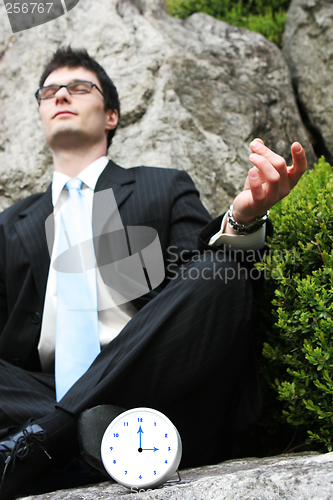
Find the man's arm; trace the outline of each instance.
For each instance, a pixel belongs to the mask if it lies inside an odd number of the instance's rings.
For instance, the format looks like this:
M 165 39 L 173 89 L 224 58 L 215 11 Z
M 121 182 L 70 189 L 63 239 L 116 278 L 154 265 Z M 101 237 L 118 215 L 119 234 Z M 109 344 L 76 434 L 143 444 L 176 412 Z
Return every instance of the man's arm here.
M 256 139 L 249 144 L 252 152 L 249 158 L 254 167 L 249 170 L 244 189 L 235 199 L 233 203 L 233 217 L 236 222 L 243 225 L 248 226 L 257 218 L 262 216 L 274 205 L 283 198 L 288 195 L 291 189 L 295 186 L 302 175 L 307 169 L 307 162 L 304 150 L 299 142 L 294 142 L 291 147 L 291 152 L 293 159 L 293 165 L 288 167 L 284 158 L 278 155 L 265 146 L 261 139 Z M 225 228 L 226 234 L 236 234 L 234 230 L 227 224 Z

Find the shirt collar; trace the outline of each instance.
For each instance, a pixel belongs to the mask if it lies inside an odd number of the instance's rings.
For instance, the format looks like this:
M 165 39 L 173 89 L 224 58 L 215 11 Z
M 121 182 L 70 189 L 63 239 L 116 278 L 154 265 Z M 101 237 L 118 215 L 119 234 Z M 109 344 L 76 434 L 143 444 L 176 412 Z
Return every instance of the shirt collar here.
M 106 156 L 102 156 L 89 165 L 83 170 L 80 173 L 77 177 L 87 186 L 94 191 L 98 179 L 101 174 L 106 166 L 109 160 Z M 60 172 L 55 171 L 53 172 L 52 191 L 52 202 L 54 207 L 55 207 L 59 199 L 61 193 L 65 185 L 70 178 L 70 177 L 65 174 Z

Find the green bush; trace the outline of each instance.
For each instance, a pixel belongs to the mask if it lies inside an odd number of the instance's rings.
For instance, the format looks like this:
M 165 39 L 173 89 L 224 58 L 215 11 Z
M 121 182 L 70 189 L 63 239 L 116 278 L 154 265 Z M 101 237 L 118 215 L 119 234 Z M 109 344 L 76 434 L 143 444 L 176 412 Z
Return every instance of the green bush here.
M 301 436 L 308 435 L 307 441 L 313 446 L 324 446 L 331 452 L 333 444 L 333 246 L 333 175 L 331 166 L 322 158 L 311 172 L 305 174 L 291 193 L 271 210 L 271 217 L 276 232 L 268 244 L 270 250 L 264 261 L 257 265 L 266 276 L 263 296 L 272 299 L 271 306 L 262 302 L 258 305 L 257 316 L 262 319 L 258 331 L 264 341 L 262 373 L 265 384 L 276 391 L 281 402 L 281 420 L 298 428 Z M 276 423 L 280 417 L 269 415 L 270 421 Z M 273 308 L 274 325 L 270 319 L 272 315 L 266 313 Z
M 286 13 L 290 0 L 239 0 L 236 2 L 233 0 L 167 0 L 167 7 L 170 15 L 183 19 L 196 12 L 203 12 L 233 25 L 261 33 L 269 39 L 279 45 L 282 45 L 282 37 L 284 29 L 286 17 Z

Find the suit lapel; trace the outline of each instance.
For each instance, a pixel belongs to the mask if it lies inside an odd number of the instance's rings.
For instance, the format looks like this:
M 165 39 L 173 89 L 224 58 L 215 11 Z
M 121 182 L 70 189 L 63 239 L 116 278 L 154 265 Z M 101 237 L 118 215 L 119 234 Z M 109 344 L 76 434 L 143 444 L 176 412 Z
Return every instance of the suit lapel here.
M 124 225 L 120 215 L 120 209 L 124 206 L 125 202 L 131 198 L 135 183 L 133 173 L 129 170 L 123 169 L 110 160 L 100 176 L 96 185 L 93 206 L 92 225 L 93 229 L 95 253 L 98 265 L 103 280 L 107 285 L 110 281 L 108 275 L 108 266 L 105 265 L 123 258 L 128 255 L 128 246 L 124 229 Z
M 45 290 L 49 267 L 50 259 L 46 238 L 45 229 L 45 221 L 50 214 L 52 214 L 53 208 L 51 198 L 51 185 L 48 190 L 34 203 L 28 208 L 21 212 L 19 216 L 20 220 L 16 222 L 15 227 L 23 245 L 29 260 L 39 295 L 44 298 L 45 294 Z
M 53 211 L 51 189 L 51 184 L 47 191 L 34 203 L 19 214 L 20 220 L 16 222 L 15 227 L 23 245 L 29 260 L 39 295 L 44 299 L 47 279 L 50 261 L 50 257 L 45 230 L 45 221 L 51 215 Z M 95 192 L 97 192 L 112 188 L 119 209 L 132 193 L 135 180 L 131 171 L 125 169 L 117 165 L 110 160 L 97 182 Z M 49 248 L 53 247 L 52 237 L 49 243 Z M 93 211 L 93 219 L 99 216 Z
M 102 191 L 111 187 L 114 193 L 118 208 L 119 209 L 120 207 L 130 195 L 132 193 L 135 182 L 135 180 L 132 172 L 121 167 L 116 165 L 111 159 L 100 176 L 98 180 L 96 185 L 95 192 Z

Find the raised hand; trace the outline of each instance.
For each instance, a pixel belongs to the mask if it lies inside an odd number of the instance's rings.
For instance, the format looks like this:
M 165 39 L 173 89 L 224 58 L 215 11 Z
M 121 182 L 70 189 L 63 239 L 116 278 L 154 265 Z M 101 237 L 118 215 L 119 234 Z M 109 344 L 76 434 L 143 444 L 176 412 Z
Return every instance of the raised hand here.
M 278 155 L 265 146 L 261 139 L 256 139 L 251 142 L 250 146 L 252 153 L 248 158 L 254 166 L 249 170 L 247 178 L 245 182 L 244 189 L 235 199 L 233 203 L 233 217 L 239 224 L 250 225 L 255 218 L 263 216 L 267 211 L 280 200 L 289 194 L 290 190 L 295 186 L 302 175 L 307 169 L 307 162 L 304 150 L 300 143 L 294 142 L 291 147 L 291 152 L 293 159 L 293 165 L 288 167 L 284 158 Z M 227 224 L 226 233 L 233 233 L 233 231 Z

